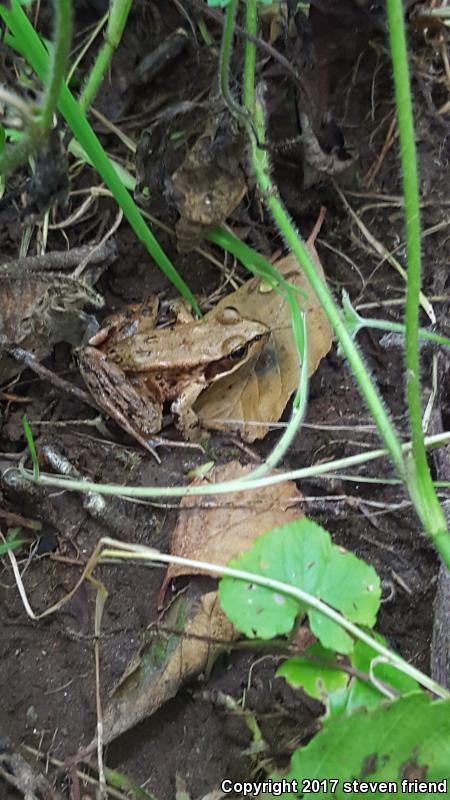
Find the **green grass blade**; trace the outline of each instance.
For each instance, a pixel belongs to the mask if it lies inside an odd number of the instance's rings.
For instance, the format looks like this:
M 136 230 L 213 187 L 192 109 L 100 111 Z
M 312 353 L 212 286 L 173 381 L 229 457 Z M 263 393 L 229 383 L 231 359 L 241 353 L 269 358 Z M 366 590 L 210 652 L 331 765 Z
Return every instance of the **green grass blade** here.
M 405 216 L 407 261 L 406 326 L 406 389 L 412 445 L 412 454 L 407 463 L 407 478 L 409 490 L 423 525 L 446 564 L 450 567 L 450 537 L 445 516 L 434 489 L 427 458 L 422 427 L 422 408 L 419 342 L 419 303 L 421 284 L 421 231 L 419 187 L 412 100 L 410 83 L 403 0 L 387 0 L 387 12 L 399 134 Z
M 33 476 L 35 480 L 38 480 L 40 471 L 39 467 L 39 463 L 33 436 L 31 429 L 27 420 L 25 414 L 22 418 L 22 420 L 25 436 L 27 442 L 31 457 L 33 466 Z
M 120 181 L 108 156 L 69 89 L 63 84 L 61 88 L 58 107 L 74 135 L 112 193 L 138 238 L 146 247 L 148 251 L 163 272 L 197 313 L 201 312 L 192 293 L 178 273 L 148 227 L 132 197 Z M 5 42 L 23 55 L 43 82 L 47 81 L 49 66 L 49 56 L 42 42 L 17 1 L 12 0 L 10 11 L 0 5 L 0 14 L 12 35 L 5 36 Z
M 20 528 L 16 526 L 16 528 L 9 529 L 8 534 L 5 541 L 0 542 L 0 558 L 4 555 L 9 551 L 19 548 L 24 542 L 24 539 L 19 538 Z

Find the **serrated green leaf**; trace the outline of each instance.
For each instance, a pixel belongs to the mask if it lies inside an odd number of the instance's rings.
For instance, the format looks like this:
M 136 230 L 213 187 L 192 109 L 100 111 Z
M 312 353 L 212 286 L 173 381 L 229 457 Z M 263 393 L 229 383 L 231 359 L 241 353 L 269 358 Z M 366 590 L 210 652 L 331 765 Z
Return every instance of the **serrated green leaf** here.
M 351 621 L 371 627 L 375 624 L 378 605 L 373 604 L 373 578 L 378 579 L 375 572 L 353 554 L 341 551 L 338 547 L 332 547 L 326 571 L 321 582 L 321 596 L 328 603 L 339 610 Z M 350 653 L 353 649 L 351 637 L 343 632 L 339 626 L 312 608 L 309 614 L 310 627 L 312 631 L 327 648 L 343 652 Z
M 374 593 L 380 586 L 378 576 L 374 569 L 353 554 L 333 545 L 325 574 L 321 583 L 321 596 L 331 605 L 337 608 L 349 619 L 356 623 L 366 625 L 371 628 L 375 624 L 379 603 L 374 604 L 373 599 Z
M 280 795 L 285 800 L 292 800 L 296 797 L 305 797 L 301 790 L 304 778 L 323 780 L 337 779 L 338 783 L 333 792 L 326 787 L 314 794 L 314 798 L 331 798 L 340 800 L 354 794 L 351 784 L 354 780 L 366 784 L 372 781 L 395 782 L 395 788 L 386 792 L 373 787 L 374 791 L 364 790 L 374 800 L 394 796 L 415 799 L 422 794 L 402 787 L 402 780 L 440 782 L 440 790 L 431 786 L 426 793 L 427 798 L 448 796 L 448 781 L 450 777 L 450 700 L 434 701 L 423 693 L 410 695 L 371 711 L 361 710 L 348 717 L 334 719 L 303 748 L 296 751 L 292 757 L 290 773 L 285 779 L 299 781 L 299 793 Z
M 329 534 L 320 526 L 306 517 L 273 530 L 259 538 L 251 550 L 232 562 L 233 567 L 275 579 L 299 588 L 321 599 L 343 613 L 353 622 L 369 626 L 374 624 L 381 593 L 379 578 L 373 568 L 332 544 Z M 340 626 L 315 610 L 308 611 L 301 603 L 293 598 L 255 585 L 225 577 L 220 583 L 219 594 L 223 608 L 236 627 L 251 638 L 256 636 L 266 639 L 289 632 L 301 611 L 308 613 L 312 629 L 324 647 L 343 653 L 352 652 L 353 640 Z

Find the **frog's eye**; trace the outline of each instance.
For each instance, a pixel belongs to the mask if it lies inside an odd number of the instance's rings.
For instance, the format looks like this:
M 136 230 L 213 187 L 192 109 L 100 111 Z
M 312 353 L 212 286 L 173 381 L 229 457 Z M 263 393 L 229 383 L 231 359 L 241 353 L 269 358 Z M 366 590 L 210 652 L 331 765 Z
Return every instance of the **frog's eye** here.
M 249 348 L 248 343 L 237 348 L 231 352 L 229 358 L 236 361 L 240 360 L 246 356 Z
M 220 322 L 224 324 L 234 324 L 242 320 L 242 318 L 239 312 L 236 308 L 230 306 L 225 308 L 221 312 L 219 318 L 218 316 Z

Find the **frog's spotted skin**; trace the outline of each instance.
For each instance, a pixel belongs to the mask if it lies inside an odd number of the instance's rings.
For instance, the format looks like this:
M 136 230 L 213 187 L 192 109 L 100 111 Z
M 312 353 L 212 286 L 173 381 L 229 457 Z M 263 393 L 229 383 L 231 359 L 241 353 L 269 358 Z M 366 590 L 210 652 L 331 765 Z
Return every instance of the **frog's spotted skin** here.
M 198 438 L 198 419 L 192 407 L 199 396 L 209 385 L 235 372 L 264 347 L 270 330 L 261 323 L 241 317 L 235 308 L 225 308 L 218 312 L 212 311 L 199 321 L 185 319 L 168 328 L 155 328 L 157 305 L 149 303 L 134 306 L 105 320 L 103 327 L 79 353 L 80 369 L 86 383 L 98 405 L 123 428 L 140 441 L 161 431 L 163 404 L 169 401 L 179 429 L 187 439 Z

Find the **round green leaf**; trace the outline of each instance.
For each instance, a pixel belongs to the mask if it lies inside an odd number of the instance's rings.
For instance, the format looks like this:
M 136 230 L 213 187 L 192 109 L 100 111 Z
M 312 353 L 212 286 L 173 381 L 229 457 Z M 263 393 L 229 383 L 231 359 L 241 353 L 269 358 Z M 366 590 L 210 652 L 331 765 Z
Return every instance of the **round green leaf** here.
M 332 794 L 329 786 L 314 794 L 315 798 L 332 798 L 340 800 L 356 793 L 352 787 L 352 782 L 357 781 L 360 785 L 378 782 L 394 782 L 396 787 L 389 791 L 384 791 L 375 785 L 370 789 L 359 789 L 358 793 L 366 793 L 374 800 L 396 796 L 403 798 L 431 797 L 435 798 L 448 796 L 448 781 L 450 777 L 450 700 L 434 701 L 423 693 L 416 693 L 370 711 L 359 711 L 347 717 L 331 720 L 311 741 L 307 746 L 296 751 L 292 757 L 290 773 L 286 780 L 298 780 L 299 793 L 280 795 L 285 800 L 292 800 L 296 797 L 305 797 L 301 790 L 304 778 L 323 780 L 335 779 L 337 783 Z M 401 785 L 403 781 L 440 782 L 440 787 L 429 786 L 429 791 L 413 791 L 407 784 Z
M 307 518 L 303 518 L 271 531 L 257 540 L 251 550 L 232 562 L 233 567 L 281 581 L 301 589 L 333 606 L 354 622 L 368 626 L 374 625 L 381 592 L 379 579 L 373 568 L 332 544 L 330 536 L 323 528 Z M 249 637 L 269 638 L 289 632 L 300 612 L 308 612 L 312 630 L 324 646 L 342 653 L 352 652 L 353 640 L 340 626 L 316 610 L 308 610 L 302 603 L 287 595 L 283 595 L 250 583 L 229 578 L 225 578 L 220 581 L 219 594 L 223 609 L 236 627 Z

